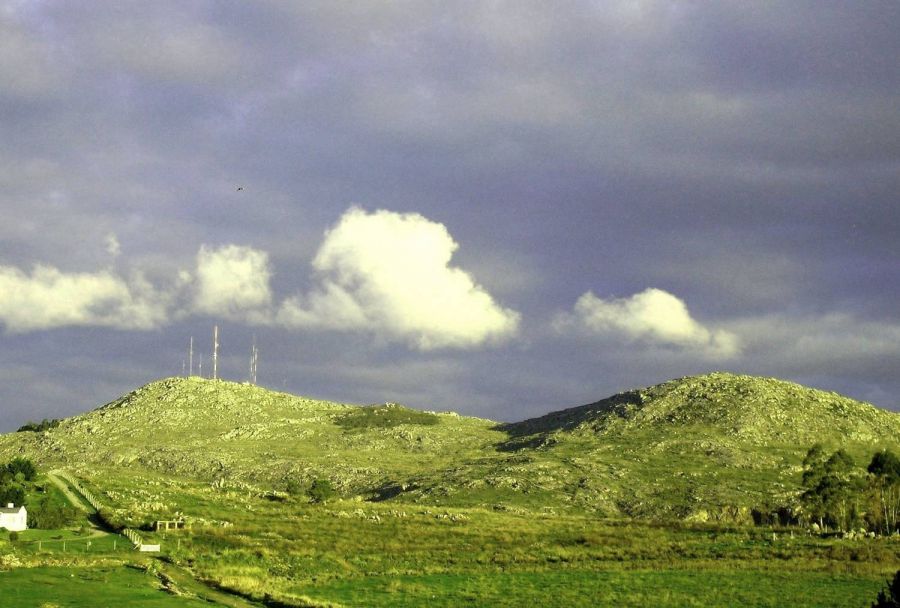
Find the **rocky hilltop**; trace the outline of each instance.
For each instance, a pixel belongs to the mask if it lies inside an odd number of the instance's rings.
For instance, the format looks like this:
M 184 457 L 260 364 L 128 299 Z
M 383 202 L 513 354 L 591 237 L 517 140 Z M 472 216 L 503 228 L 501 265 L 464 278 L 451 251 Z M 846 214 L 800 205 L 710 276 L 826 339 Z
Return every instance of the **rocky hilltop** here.
M 11 433 L 0 437 L 0 455 L 26 454 L 49 466 L 65 466 L 88 477 L 105 474 L 161 475 L 221 484 L 238 482 L 262 492 L 282 490 L 290 480 L 305 483 L 327 477 L 344 495 L 366 500 L 416 501 L 432 504 L 475 505 L 506 509 L 569 509 L 609 515 L 691 518 L 740 518 L 759 505 L 791 505 L 798 497 L 802 456 L 814 442 L 846 449 L 862 463 L 880 448 L 900 448 L 900 415 L 835 394 L 779 380 L 719 372 L 676 380 L 616 395 L 598 402 L 507 425 L 448 413 L 420 412 L 393 403 L 362 407 L 289 395 L 246 384 L 193 378 L 171 378 L 153 382 L 97 409 L 66 420 L 48 431 Z

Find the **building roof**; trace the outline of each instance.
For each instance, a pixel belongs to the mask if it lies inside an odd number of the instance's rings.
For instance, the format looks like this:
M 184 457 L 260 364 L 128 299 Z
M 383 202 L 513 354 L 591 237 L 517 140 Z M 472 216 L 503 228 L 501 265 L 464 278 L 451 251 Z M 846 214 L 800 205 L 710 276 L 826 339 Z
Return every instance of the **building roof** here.
M 8 513 L 11 514 L 18 513 L 25 508 L 24 505 L 20 505 L 22 506 L 12 508 L 0 507 L 0 514 Z

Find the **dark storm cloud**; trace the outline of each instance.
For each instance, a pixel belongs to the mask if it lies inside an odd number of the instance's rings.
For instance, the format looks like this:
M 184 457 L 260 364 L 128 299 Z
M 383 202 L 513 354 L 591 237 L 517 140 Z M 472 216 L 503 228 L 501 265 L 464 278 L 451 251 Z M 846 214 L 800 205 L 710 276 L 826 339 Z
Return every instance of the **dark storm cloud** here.
M 309 263 L 332 225 L 351 204 L 420 214 L 444 225 L 460 247 L 452 260 L 524 319 L 518 342 L 483 351 L 421 353 L 372 343 L 365 336 L 306 332 L 270 335 L 272 375 L 296 391 L 365 402 L 393 392 L 416 405 L 510 418 L 598 398 L 611 391 L 717 367 L 703 356 L 659 346 L 619 343 L 607 335 L 576 343 L 547 329 L 589 289 L 601 298 L 627 298 L 652 286 L 678 296 L 701 324 L 735 332 L 745 345 L 730 369 L 805 379 L 864 398 L 897 394 L 900 351 L 889 339 L 900 323 L 896 261 L 900 253 L 900 134 L 899 5 L 895 2 L 685 3 L 659 2 L 253 2 L 11 2 L 0 3 L 0 265 L 28 272 L 39 262 L 67 272 L 111 272 L 125 280 L 138 270 L 160 290 L 193 267 L 199 246 L 245 245 L 270 254 L 274 295 L 279 301 L 314 284 Z M 42 397 L 39 418 L 70 407 L 61 387 L 72 386 L 85 406 L 172 369 L 186 335 L 219 319 L 197 316 L 190 322 L 175 319 L 152 334 L 76 327 L 2 338 L 6 360 L 4 428 L 26 417 L 26 384 Z M 78 368 L 52 362 L 51 349 L 70 336 L 82 349 Z M 134 343 L 110 370 L 108 345 Z M 112 257 L 104 243 L 114 233 L 122 253 Z M 322 355 L 308 360 L 310 344 Z

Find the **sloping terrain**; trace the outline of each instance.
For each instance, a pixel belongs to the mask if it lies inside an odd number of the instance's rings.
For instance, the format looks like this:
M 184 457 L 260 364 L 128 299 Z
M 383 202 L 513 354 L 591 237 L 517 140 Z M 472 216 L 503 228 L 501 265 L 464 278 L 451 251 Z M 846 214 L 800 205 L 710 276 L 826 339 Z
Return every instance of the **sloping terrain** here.
M 570 509 L 613 515 L 738 520 L 747 519 L 751 507 L 794 506 L 799 489 L 801 457 L 813 443 L 822 442 L 830 449 L 845 448 L 863 465 L 875 450 L 900 446 L 900 416 L 841 396 L 775 380 L 717 372 L 623 393 L 595 403 L 508 425 L 449 413 L 418 412 L 396 404 L 362 407 L 298 397 L 245 384 L 190 378 L 172 378 L 154 382 L 96 410 L 63 421 L 55 428 L 40 432 L 21 432 L 0 437 L 0 456 L 26 454 L 48 467 L 64 466 L 84 476 L 161 475 L 221 484 L 239 483 L 262 492 L 283 491 L 290 480 L 306 484 L 317 478 L 328 478 L 344 496 L 369 500 L 518 509 Z

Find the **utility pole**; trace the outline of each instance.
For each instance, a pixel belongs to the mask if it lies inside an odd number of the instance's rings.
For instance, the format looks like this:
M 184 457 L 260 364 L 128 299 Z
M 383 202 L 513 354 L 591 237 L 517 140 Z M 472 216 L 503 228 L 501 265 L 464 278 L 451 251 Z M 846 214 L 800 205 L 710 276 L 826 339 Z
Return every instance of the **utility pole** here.
M 203 358 L 202 353 L 200 353 L 199 356 L 199 370 L 198 374 L 202 379 L 203 375 L 202 368 Z
M 253 341 L 251 350 L 250 363 L 250 383 L 256 386 L 257 380 L 258 350 L 256 343 L 256 336 L 254 333 L 253 337 Z
M 189 354 L 189 375 L 193 376 L 193 338 L 191 335 L 190 339 Z
M 217 357 L 219 344 L 218 339 L 218 327 L 216 324 L 214 327 L 213 351 L 212 366 L 212 379 L 217 379 Z

